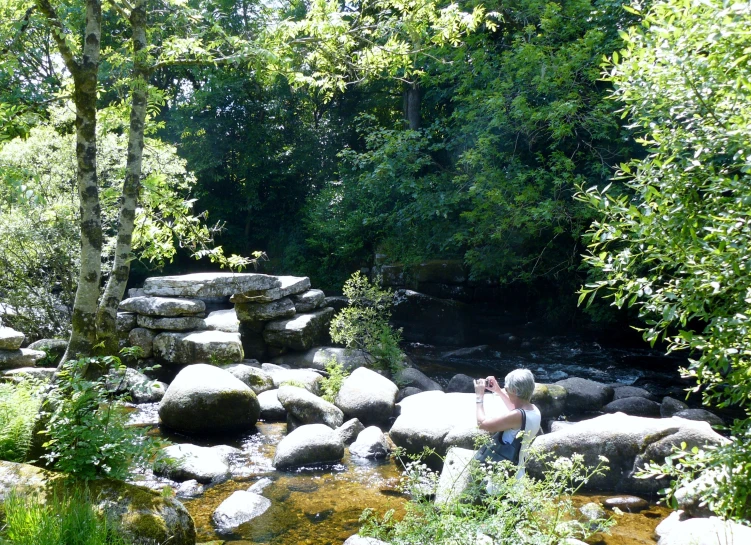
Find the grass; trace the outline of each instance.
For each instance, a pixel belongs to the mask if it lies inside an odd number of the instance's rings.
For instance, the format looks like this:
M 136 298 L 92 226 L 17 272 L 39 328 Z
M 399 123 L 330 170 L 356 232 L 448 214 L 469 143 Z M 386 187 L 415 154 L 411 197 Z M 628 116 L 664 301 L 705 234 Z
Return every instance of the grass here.
M 15 462 L 24 462 L 31 443 L 33 430 L 42 400 L 38 392 L 38 388 L 28 381 L 19 383 L 0 383 L 0 459 Z

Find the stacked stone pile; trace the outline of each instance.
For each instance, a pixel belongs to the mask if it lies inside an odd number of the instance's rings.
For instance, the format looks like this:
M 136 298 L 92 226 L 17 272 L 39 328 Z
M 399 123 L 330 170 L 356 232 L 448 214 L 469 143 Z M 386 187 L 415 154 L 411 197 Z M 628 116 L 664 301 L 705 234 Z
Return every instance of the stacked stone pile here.
M 26 348 L 21 348 L 25 339 L 25 335 L 11 328 L 0 325 L 0 370 L 15 369 L 34 366 L 36 362 L 45 357 L 45 352 Z
M 148 278 L 142 288 L 130 291 L 130 297 L 121 303 L 118 315 L 118 330 L 124 345 L 140 346 L 146 358 L 153 357 L 162 362 L 183 365 L 198 363 L 234 363 L 242 361 L 244 357 L 257 358 L 283 354 L 289 350 L 304 351 L 325 341 L 335 309 L 325 306 L 325 296 L 321 290 L 311 289 L 308 277 L 276 276 L 252 273 L 200 273 L 196 274 Z

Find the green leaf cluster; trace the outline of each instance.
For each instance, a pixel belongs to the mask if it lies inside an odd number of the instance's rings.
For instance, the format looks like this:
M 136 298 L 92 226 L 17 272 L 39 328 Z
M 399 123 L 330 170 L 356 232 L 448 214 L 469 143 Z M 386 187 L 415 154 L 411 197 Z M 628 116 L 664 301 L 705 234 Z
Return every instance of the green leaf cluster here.
M 344 381 L 349 375 L 348 371 L 344 369 L 343 365 L 338 362 L 336 358 L 332 356 L 325 363 L 324 368 L 328 375 L 321 380 L 320 385 L 322 393 L 321 397 L 330 403 L 334 403 Z
M 42 402 L 42 397 L 39 385 L 35 384 L 30 381 L 23 381 L 16 383 L 0 383 L 0 459 L 15 462 L 24 462 L 32 441 L 32 436 Z

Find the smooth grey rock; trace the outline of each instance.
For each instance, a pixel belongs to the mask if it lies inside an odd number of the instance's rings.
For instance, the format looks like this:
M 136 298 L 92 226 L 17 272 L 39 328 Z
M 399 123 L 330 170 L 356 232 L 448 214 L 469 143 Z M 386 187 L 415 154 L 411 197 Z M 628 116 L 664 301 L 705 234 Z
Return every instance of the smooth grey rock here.
M 400 402 L 407 397 L 417 394 L 422 392 L 424 390 L 414 387 L 410 386 L 405 388 L 400 389 L 397 395 L 396 402 Z
M 367 366 L 371 363 L 371 357 L 364 351 L 344 348 L 332 347 L 315 347 L 303 353 L 291 353 L 276 357 L 272 359 L 272 363 L 282 365 L 289 365 L 290 367 L 299 368 L 305 367 L 320 370 L 324 370 L 327 363 L 332 359 L 336 360 L 344 369 L 350 371 L 358 367 Z
M 266 303 L 235 303 L 235 311 L 240 322 L 260 322 L 290 318 L 296 314 L 296 309 L 290 298 L 283 298 L 279 300 Z
M 269 485 L 273 484 L 273 481 L 267 477 L 263 477 L 257 481 L 247 489 L 248 492 L 252 492 L 257 494 L 261 494 Z
M 278 276 L 279 285 L 269 289 L 243 290 L 236 291 L 232 296 L 230 301 L 236 304 L 241 303 L 266 303 L 278 300 L 288 296 L 301 293 L 307 291 L 310 287 L 310 281 L 308 277 Z
M 418 388 L 423 391 L 442 391 L 443 389 L 438 383 L 428 377 L 418 369 L 410 367 L 399 370 L 393 380 L 402 387 L 413 387 Z
M 199 483 L 194 478 L 183 482 L 175 489 L 176 497 L 183 499 L 192 499 L 200 496 L 205 492 L 205 487 Z
M 324 302 L 325 303 L 321 306 L 334 308 L 337 312 L 349 306 L 349 301 L 347 297 L 341 296 L 330 296 L 325 298 Z
M 336 406 L 313 394 L 306 389 L 295 386 L 281 386 L 277 392 L 277 396 L 279 401 L 287 412 L 303 424 L 324 424 L 332 428 L 337 428 L 343 424 L 344 416 L 341 410 Z
M 688 517 L 708 517 L 715 515 L 703 501 L 702 496 L 706 492 L 713 489 L 722 478 L 721 471 L 717 469 L 707 469 L 698 478 L 675 491 L 675 498 L 679 509 L 683 510 Z
M 136 327 L 137 323 L 137 315 L 133 313 L 118 312 L 116 316 L 116 331 L 121 334 L 125 334 L 124 335 L 126 339 L 129 331 Z
M 603 503 L 606 508 L 611 509 L 617 508 L 624 512 L 637 513 L 649 507 L 649 503 L 645 500 L 636 496 L 617 496 L 605 499 Z
M 212 515 L 212 520 L 214 524 L 219 532 L 228 532 L 242 524 L 250 521 L 264 513 L 271 505 L 270 500 L 256 493 L 241 490 L 234 492 L 225 500 L 219 505 Z
M 632 415 L 650 417 L 660 417 L 660 404 L 643 397 L 625 397 L 613 401 L 604 406 L 602 410 L 607 413 L 621 412 Z
M 22 367 L 18 368 L 5 370 L 0 371 L 0 376 L 9 378 L 14 381 L 19 382 L 26 380 L 29 377 L 31 377 L 43 380 L 50 380 L 56 373 L 56 368 L 34 367 Z
M 160 453 L 162 459 L 156 463 L 154 469 L 155 474 L 180 482 L 189 480 L 193 480 L 203 484 L 223 482 L 231 477 L 230 465 L 232 456 L 240 454 L 240 450 L 228 446 L 204 447 L 191 444 L 176 444 L 163 448 Z
M 46 353 L 41 351 L 24 348 L 25 349 L 11 350 L 0 350 L 0 370 L 9 369 L 15 369 L 25 367 L 34 367 L 38 361 L 46 357 Z
M 272 422 L 283 422 L 287 417 L 287 411 L 278 399 L 278 395 L 279 390 L 275 389 L 262 392 L 258 395 L 258 399 L 260 407 L 260 418 L 265 421 Z
M 261 369 L 244 363 L 232 364 L 221 366 L 221 368 L 227 371 L 251 388 L 257 395 L 261 393 L 275 388 L 274 382 L 270 375 Z
M 203 298 L 228 297 L 235 293 L 259 290 L 266 290 L 278 287 L 282 284 L 278 277 L 254 273 L 241 273 L 221 272 L 219 273 L 196 273 L 183 275 L 156 277 L 150 277 L 144 282 L 143 291 L 146 295 L 174 297 Z
M 466 347 L 442 353 L 442 358 L 454 358 L 459 359 L 470 358 L 485 357 L 491 350 L 489 345 L 478 345 L 480 346 Z
M 169 363 L 186 364 L 216 362 L 225 364 L 242 361 L 244 355 L 239 334 L 216 331 L 202 331 L 185 333 L 169 332 L 161 333 L 154 338 L 153 345 L 154 356 Z
M 541 413 L 543 419 L 555 419 L 563 413 L 566 407 L 568 393 L 565 388 L 556 384 L 542 384 L 536 383 L 531 402 L 537 406 Z
M 616 401 L 620 399 L 634 397 L 640 397 L 651 400 L 651 401 L 655 401 L 654 396 L 650 392 L 645 389 L 637 387 L 631 386 L 614 386 L 614 390 L 613 401 Z
M 344 446 L 338 434 L 334 430 L 323 424 L 310 424 L 299 427 L 283 438 L 277 447 L 273 462 L 273 466 L 277 469 L 285 469 L 304 465 L 320 463 L 331 463 L 340 461 L 344 454 Z
M 206 324 L 203 318 L 192 316 L 166 317 L 159 317 L 142 315 L 138 315 L 137 322 L 140 327 L 155 330 L 182 331 L 205 330 Z
M 352 455 L 362 458 L 371 459 L 379 459 L 384 458 L 389 455 L 390 449 L 387 440 L 381 429 L 375 426 L 371 426 L 366 428 L 358 434 L 356 441 L 349 446 L 349 450 Z
M 322 306 L 325 300 L 325 295 L 323 291 L 318 289 L 311 289 L 302 293 L 290 296 L 293 302 L 297 313 L 309 312 Z
M 448 393 L 452 392 L 469 393 L 474 393 L 474 379 L 468 375 L 462 374 L 455 374 L 450 380 L 445 391 Z
M 107 383 L 108 388 L 112 393 L 126 394 L 130 395 L 131 399 L 134 403 L 152 403 L 161 401 L 165 394 L 168 386 L 165 383 L 148 378 L 147 376 L 133 368 L 126 368 L 122 371 L 116 370 L 110 373 Z
M 692 518 L 682 521 L 668 518 L 659 525 L 655 531 L 660 537 L 657 545 L 738 545 L 751 543 L 751 527 L 745 526 L 732 521 L 724 521 L 716 517 L 704 518 Z
M 27 349 L 42 351 L 46 353 L 50 357 L 45 364 L 45 366 L 55 367 L 58 365 L 67 349 L 68 343 L 66 340 L 58 339 L 41 339 L 28 345 Z
M 566 400 L 566 413 L 578 413 L 592 411 L 599 411 L 603 406 L 611 401 L 613 396 L 613 388 L 607 385 L 598 382 L 576 377 L 561 380 L 554 384 L 564 387 L 567 393 Z
M 11 328 L 0 325 L 0 350 L 14 351 L 20 349 L 25 339 L 25 335 L 22 333 Z
M 365 429 L 364 425 L 356 418 L 352 418 L 335 430 L 339 435 L 344 445 L 348 445 L 355 441 L 359 433 Z
M 724 422 L 720 417 L 711 412 L 704 409 L 689 409 L 691 408 L 679 411 L 672 416 L 690 420 L 707 422 L 712 426 L 723 426 Z
M 240 323 L 234 309 L 226 309 L 224 310 L 217 310 L 210 313 L 205 319 L 206 329 L 220 331 L 231 333 L 240 333 Z
M 660 408 L 660 415 L 663 417 L 670 417 L 681 411 L 689 408 L 687 404 L 683 402 L 673 398 L 667 396 L 663 398 Z
M 289 369 L 273 364 L 263 363 L 262 370 L 268 374 L 272 379 L 274 388 L 278 388 L 287 383 L 291 383 L 294 385 L 301 385 L 313 394 L 318 395 L 321 381 L 323 377 L 314 370 L 306 369 Z
M 130 346 L 136 347 L 140 347 L 142 351 L 141 358 L 150 358 L 153 354 L 153 341 L 156 334 L 153 330 L 140 327 L 138 327 L 131 330 L 128 336 Z
M 604 475 L 593 475 L 584 487 L 599 490 L 615 490 L 638 494 L 656 493 L 665 484 L 654 479 L 639 479 L 634 475 L 649 461 L 663 463 L 666 456 L 672 455 L 673 447 L 686 442 L 688 447 L 723 444 L 728 441 L 712 430 L 708 424 L 675 418 L 665 419 L 645 418 L 616 412 L 580 422 L 557 431 L 536 437 L 531 447 L 544 454 L 549 453 L 559 456 L 569 457 L 574 454 L 582 454 L 587 465 L 596 466 L 599 462 L 599 456 L 605 456 L 608 460 L 609 471 Z M 545 467 L 538 459 L 527 460 L 527 472 L 534 477 L 540 478 Z
M 118 307 L 120 311 L 152 316 L 167 317 L 189 316 L 204 313 L 206 309 L 205 303 L 201 300 L 182 298 L 152 297 L 145 296 L 141 297 L 134 297 L 123 300 Z
M 356 368 L 343 382 L 334 404 L 341 409 L 347 418 L 357 418 L 366 425 L 386 423 L 394 412 L 395 401 L 398 390 L 397 386 L 388 379 L 371 370 L 364 367 Z
M 198 364 L 185 367 L 173 380 L 159 406 L 159 415 L 162 423 L 165 427 L 187 434 L 211 434 L 241 432 L 253 429 L 260 413 L 260 407 L 256 396 L 250 388 L 227 371 L 205 364 Z
M 457 500 L 465 494 L 471 484 L 471 479 L 470 464 L 476 451 L 471 449 L 467 449 L 453 446 L 448 449 L 436 490 L 435 502 L 437 506 L 442 506 Z
M 329 306 L 309 314 L 301 314 L 287 320 L 269 322 L 263 332 L 264 341 L 269 345 L 301 351 L 308 350 L 321 341 L 327 336 L 330 323 L 335 313 Z

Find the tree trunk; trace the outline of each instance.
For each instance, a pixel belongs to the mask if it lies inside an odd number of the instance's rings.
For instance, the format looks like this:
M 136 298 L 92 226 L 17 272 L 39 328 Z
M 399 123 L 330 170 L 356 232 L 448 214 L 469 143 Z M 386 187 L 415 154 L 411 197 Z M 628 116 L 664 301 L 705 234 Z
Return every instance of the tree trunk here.
M 421 126 L 421 90 L 418 83 L 410 84 L 405 90 L 404 95 L 404 116 L 408 123 L 410 130 L 419 130 Z
M 144 128 L 147 110 L 148 76 L 146 42 L 146 12 L 143 0 L 138 0 L 131 11 L 130 18 L 132 33 L 133 61 L 133 75 L 126 175 L 121 199 L 117 231 L 118 235 L 112 272 L 108 280 L 99 308 L 97 318 L 97 332 L 99 341 L 104 343 L 104 351 L 109 354 L 117 353 L 119 347 L 116 326 L 117 309 L 124 296 L 130 270 L 132 243 L 142 166 L 144 142 Z

